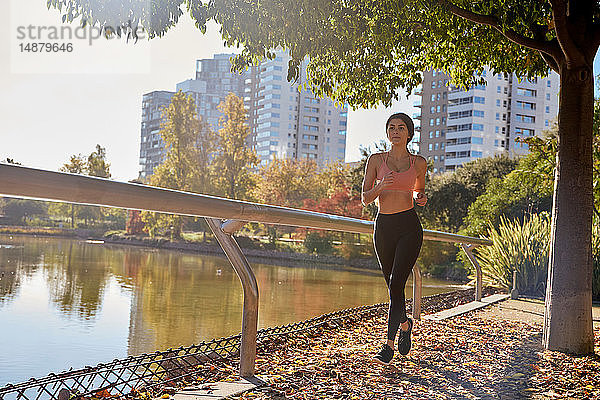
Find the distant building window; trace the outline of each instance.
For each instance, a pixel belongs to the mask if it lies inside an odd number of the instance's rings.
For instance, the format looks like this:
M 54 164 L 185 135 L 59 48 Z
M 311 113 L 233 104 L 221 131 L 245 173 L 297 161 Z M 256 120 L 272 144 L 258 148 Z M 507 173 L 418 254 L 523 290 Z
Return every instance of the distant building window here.
M 546 100 L 550 101 L 548 100 L 550 100 L 550 95 L 548 92 L 546 95 Z
M 474 102 L 477 103 L 481 104 L 485 104 L 485 98 L 483 97 L 475 96 L 474 98 Z
M 431 143 L 429 143 L 428 148 L 429 151 L 432 151 L 433 149 L 433 144 Z
M 534 110 L 536 109 L 536 105 L 535 103 L 520 101 L 517 100 L 516 103 L 517 108 L 525 109 L 530 110 Z
M 473 112 L 473 116 L 478 117 L 484 117 L 484 111 L 478 110 L 474 110 Z
M 473 124 L 472 127 L 473 130 L 482 131 L 484 130 L 484 128 L 483 124 Z
M 535 116 L 531 116 L 527 115 L 517 114 L 516 117 L 516 121 L 520 122 L 529 123 L 535 123 Z
M 471 151 L 471 157 L 476 158 L 481 158 L 482 156 L 482 152 L 480 151 Z
M 433 131 L 430 131 L 429 133 L 429 137 L 430 139 L 433 138 Z
M 551 82 L 549 79 L 547 82 L 547 87 L 551 87 Z
M 517 95 L 519 95 L 529 97 L 536 97 L 537 91 L 532 89 L 521 88 L 517 88 Z
M 532 129 L 518 127 L 515 128 L 515 133 L 519 135 L 528 136 L 533 136 L 535 135 L 535 131 Z
M 497 93 L 501 93 L 501 87 L 499 86 L 497 86 Z
M 483 144 L 483 138 L 477 137 L 472 137 L 472 143 L 475 144 Z
M 550 109 L 549 106 L 546 106 L 545 108 L 545 112 L 548 113 L 550 113 Z
M 496 106 L 500 107 L 501 106 L 501 102 L 500 99 L 497 99 L 496 102 Z

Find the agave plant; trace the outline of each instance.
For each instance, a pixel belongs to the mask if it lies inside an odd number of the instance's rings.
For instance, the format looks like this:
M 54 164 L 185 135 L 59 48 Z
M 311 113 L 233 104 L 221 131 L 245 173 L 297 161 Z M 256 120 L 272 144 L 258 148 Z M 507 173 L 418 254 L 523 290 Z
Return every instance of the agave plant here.
M 488 229 L 490 238 L 493 242 L 493 246 L 483 246 L 478 249 L 478 257 L 482 270 L 484 283 L 493 285 L 508 289 L 512 289 L 512 280 L 513 270 L 517 272 L 516 284 L 518 292 L 539 295 L 544 295 L 545 289 L 548 263 L 550 236 L 550 216 L 544 212 L 539 214 L 525 215 L 523 222 L 516 220 L 510 220 L 502 215 L 498 228 L 489 224 Z

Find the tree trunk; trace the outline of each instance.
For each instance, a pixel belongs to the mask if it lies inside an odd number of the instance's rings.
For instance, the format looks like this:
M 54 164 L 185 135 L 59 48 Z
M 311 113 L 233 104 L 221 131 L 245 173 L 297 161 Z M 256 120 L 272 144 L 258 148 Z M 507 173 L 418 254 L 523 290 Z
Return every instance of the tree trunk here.
M 546 349 L 578 354 L 587 354 L 593 351 L 594 347 L 592 320 L 592 270 L 591 231 L 593 207 L 592 180 L 593 98 L 593 79 L 591 66 L 567 69 L 566 65 L 562 65 L 560 69 L 561 81 L 559 103 L 559 130 L 557 162 L 553 200 L 549 268 L 547 284 L 543 344 Z

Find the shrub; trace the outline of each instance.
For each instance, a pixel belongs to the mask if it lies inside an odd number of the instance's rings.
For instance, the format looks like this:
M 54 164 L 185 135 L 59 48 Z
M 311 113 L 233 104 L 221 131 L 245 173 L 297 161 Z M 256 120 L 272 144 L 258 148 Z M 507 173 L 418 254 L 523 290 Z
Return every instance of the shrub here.
M 496 285 L 509 290 L 512 286 L 512 273 L 516 268 L 517 274 L 517 289 L 519 293 L 525 293 L 544 296 L 546 282 L 549 252 L 550 232 L 550 217 L 546 212 L 538 214 L 533 214 L 524 218 L 523 222 L 516 220 L 510 220 L 502 216 L 497 230 L 493 225 L 489 225 L 489 235 L 494 244 L 490 246 L 483 246 L 478 249 L 478 257 L 482 270 L 484 283 Z
M 311 232 L 307 232 L 304 241 L 304 246 L 310 253 L 327 254 L 332 252 L 332 239 L 330 234 L 312 231 Z

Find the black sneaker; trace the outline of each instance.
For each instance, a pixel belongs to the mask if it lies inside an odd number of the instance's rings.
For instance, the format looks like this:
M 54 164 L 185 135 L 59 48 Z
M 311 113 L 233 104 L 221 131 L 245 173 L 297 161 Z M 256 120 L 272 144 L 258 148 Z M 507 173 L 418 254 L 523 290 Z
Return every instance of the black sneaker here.
M 403 355 L 407 355 L 410 351 L 411 347 L 411 333 L 413 325 L 413 321 L 409 318 L 408 319 L 409 327 L 407 331 L 402 330 L 401 328 L 399 329 L 398 348 L 399 353 Z
M 374 361 L 380 364 L 384 365 L 388 365 L 391 361 L 393 357 L 394 351 L 388 344 L 384 344 L 381 349 L 373 358 Z

